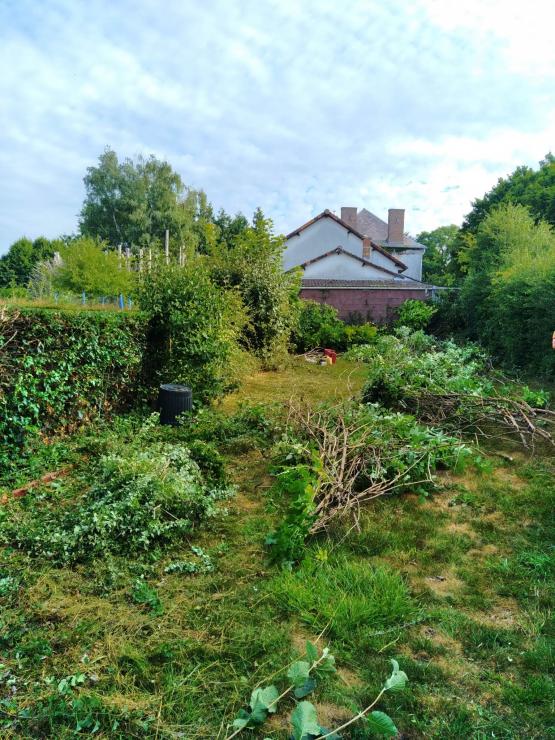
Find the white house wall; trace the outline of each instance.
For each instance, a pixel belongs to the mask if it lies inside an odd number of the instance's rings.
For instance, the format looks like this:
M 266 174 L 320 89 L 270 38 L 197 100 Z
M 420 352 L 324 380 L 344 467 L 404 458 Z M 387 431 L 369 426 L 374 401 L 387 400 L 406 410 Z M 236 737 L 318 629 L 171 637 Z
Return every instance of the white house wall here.
M 413 250 L 409 249 L 407 250 L 396 250 L 393 254 L 407 266 L 407 270 L 403 271 L 402 275 L 407 276 L 419 281 L 422 281 L 422 259 L 424 250 L 420 249 L 415 249 Z M 372 261 L 377 261 L 373 259 Z
M 392 280 L 392 276 L 385 273 L 371 266 L 362 263 L 356 259 L 340 253 L 341 254 L 333 254 L 306 266 L 303 273 L 303 279 L 323 279 L 346 280 Z
M 400 268 L 386 256 L 377 250 L 372 247 L 370 258 L 371 262 L 392 272 L 397 273 Z M 384 278 L 390 279 L 394 276 L 386 276 L 382 274 Z M 405 275 L 405 272 L 401 273 Z
M 344 249 L 358 256 L 362 256 L 362 240 L 347 230 L 331 218 L 321 218 L 298 235 L 292 236 L 286 243 L 286 248 L 283 255 L 284 270 L 288 270 L 317 257 L 340 246 Z M 390 261 L 385 258 L 389 266 L 393 266 Z

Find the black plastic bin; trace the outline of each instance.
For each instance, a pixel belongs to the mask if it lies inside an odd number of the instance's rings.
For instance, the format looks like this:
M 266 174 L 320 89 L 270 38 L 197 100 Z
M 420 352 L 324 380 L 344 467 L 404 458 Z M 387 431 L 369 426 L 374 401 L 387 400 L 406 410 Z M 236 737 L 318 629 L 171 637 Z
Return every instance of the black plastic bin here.
M 189 387 L 177 384 L 161 384 L 159 391 L 158 404 L 160 411 L 160 423 L 163 425 L 177 425 L 179 415 L 186 411 L 192 411 L 192 391 Z

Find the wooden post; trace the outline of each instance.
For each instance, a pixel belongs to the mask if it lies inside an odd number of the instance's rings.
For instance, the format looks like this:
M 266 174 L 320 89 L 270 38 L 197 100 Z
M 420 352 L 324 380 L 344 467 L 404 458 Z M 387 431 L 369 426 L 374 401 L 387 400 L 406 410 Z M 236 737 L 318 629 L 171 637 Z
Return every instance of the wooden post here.
M 130 260 L 130 249 L 128 246 L 125 251 L 126 267 L 127 271 L 130 271 L 131 267 Z
M 179 266 L 181 267 L 183 264 L 183 248 L 181 244 L 179 247 Z
M 165 231 L 165 255 L 166 265 L 170 264 L 169 263 L 169 231 L 167 228 Z
M 150 273 L 152 270 L 152 250 L 153 249 L 149 248 L 148 253 L 148 269 Z
M 139 251 L 139 272 L 142 273 L 143 269 L 143 258 L 144 252 L 143 248 L 140 248 Z
M 121 270 L 122 256 L 122 245 L 120 244 L 119 243 L 117 248 L 118 252 L 118 265 Z

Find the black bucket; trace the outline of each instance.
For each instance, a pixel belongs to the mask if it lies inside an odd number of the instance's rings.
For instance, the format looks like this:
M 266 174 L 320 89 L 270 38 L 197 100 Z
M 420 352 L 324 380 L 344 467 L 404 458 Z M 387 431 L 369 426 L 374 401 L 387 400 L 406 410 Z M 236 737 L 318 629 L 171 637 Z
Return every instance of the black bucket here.
M 192 410 L 192 391 L 189 387 L 177 384 L 162 384 L 159 390 L 158 404 L 160 411 L 160 423 L 163 425 L 177 425 L 179 416 L 184 412 Z

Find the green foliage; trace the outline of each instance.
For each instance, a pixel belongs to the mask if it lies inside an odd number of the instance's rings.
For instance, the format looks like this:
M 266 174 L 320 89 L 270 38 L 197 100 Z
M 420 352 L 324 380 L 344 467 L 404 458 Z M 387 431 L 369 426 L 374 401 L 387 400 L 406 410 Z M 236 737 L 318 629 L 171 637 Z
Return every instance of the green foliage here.
M 338 317 L 337 309 L 327 304 L 310 301 L 302 301 L 297 325 L 292 337 L 293 343 L 297 352 L 304 352 L 318 347 L 343 349 L 345 325 Z
M 332 557 L 323 563 L 307 557 L 295 572 L 284 572 L 269 586 L 284 614 L 298 614 L 308 626 L 318 632 L 324 628 L 329 629 L 330 635 L 348 644 L 368 645 L 370 633 L 376 629 L 394 627 L 414 619 L 418 614 L 418 607 L 411 598 L 408 587 L 399 574 L 388 567 L 382 566 L 372 567 L 366 562 L 340 557 Z M 307 583 L 311 584 L 310 589 L 305 588 Z
M 218 502 L 230 496 L 230 488 L 207 486 L 200 470 L 185 446 L 158 442 L 148 444 L 157 420 L 155 415 L 137 434 L 133 443 L 119 443 L 115 439 L 107 451 L 94 466 L 93 484 L 77 499 L 54 498 L 50 500 L 34 496 L 27 502 L 13 505 L 12 516 L 0 525 L 0 541 L 25 551 L 35 557 L 46 557 L 57 563 L 74 563 L 110 553 L 134 553 L 147 552 L 157 545 L 179 540 L 192 531 L 197 523 L 216 514 Z
M 176 561 L 172 562 L 165 567 L 164 572 L 168 574 L 203 574 L 212 572 L 214 569 L 214 564 L 212 558 L 201 547 L 191 546 L 192 553 L 196 556 L 194 560 L 180 561 Z
M 285 516 L 275 531 L 268 535 L 264 543 L 268 546 L 272 562 L 276 562 L 287 568 L 291 568 L 293 564 L 301 559 L 304 551 L 304 546 L 314 520 L 314 500 L 317 482 L 322 470 L 322 465 L 317 455 L 313 452 L 311 464 L 283 465 L 276 469 L 275 474 L 274 495 L 285 498 L 288 504 Z
M 211 253 L 211 272 L 213 280 L 224 289 L 234 289 L 239 294 L 248 313 L 249 321 L 244 325 L 241 337 L 243 345 L 258 356 L 269 367 L 276 367 L 282 362 L 286 354 L 292 327 L 295 321 L 294 298 L 298 290 L 297 275 L 283 272 L 282 257 L 284 246 L 284 237 L 273 235 L 271 222 L 259 210 L 255 213 L 252 225 L 239 231 L 233 239 L 232 246 L 219 244 Z
M 468 277 L 463 286 L 458 304 L 458 313 L 468 335 L 481 341 L 492 354 L 508 365 L 523 367 L 529 370 L 552 375 L 555 371 L 555 354 L 551 348 L 551 337 L 555 324 L 555 304 L 551 298 L 555 287 L 555 231 L 545 222 L 535 223 L 524 206 L 503 205 L 493 211 L 481 222 L 476 234 L 476 245 L 470 256 Z
M 239 409 L 232 414 L 225 415 L 211 408 L 201 408 L 193 419 L 179 428 L 179 434 L 187 443 L 193 451 L 197 449 L 199 442 L 210 445 L 219 443 L 225 450 L 240 451 L 252 449 L 267 449 L 279 436 L 281 429 L 279 421 L 268 406 L 261 404 L 255 404 L 243 403 Z M 202 467 L 203 457 L 197 460 Z
M 24 451 L 29 442 L 40 433 L 47 434 L 72 428 L 142 398 L 141 374 L 145 341 L 144 321 L 140 316 L 127 314 L 74 312 L 70 313 L 35 310 L 8 309 L 0 314 L 0 468 L 12 466 L 14 453 Z
M 440 393 L 451 392 L 483 395 L 492 394 L 494 389 L 492 378 L 487 372 L 487 358 L 483 351 L 471 344 L 459 346 L 450 340 L 434 347 L 429 344 L 420 345 L 422 334 L 407 334 L 403 332 L 398 336 L 383 336 L 374 344 L 351 352 L 351 356 L 367 364 L 369 372 L 362 396 L 367 403 L 380 403 L 389 408 L 402 407 L 409 398 L 420 390 L 427 390 Z
M 300 309 L 297 323 L 292 336 L 292 342 L 297 352 L 305 352 L 318 347 L 345 350 L 352 346 L 372 342 L 377 333 L 377 328 L 371 324 L 349 325 L 339 319 L 337 309 L 327 304 L 311 301 L 300 301 Z
M 500 205 L 514 204 L 524 206 L 529 209 L 535 220 L 544 220 L 555 227 L 555 157 L 550 152 L 539 164 L 539 168 L 535 170 L 526 166 L 519 166 L 515 171 L 505 178 L 500 178 L 497 184 L 481 198 L 476 199 L 473 203 L 471 212 L 466 216 L 463 226 L 463 230 L 476 233 L 481 223 Z
M 394 386 L 386 386 L 384 382 L 396 382 L 386 373 L 386 378 L 379 377 L 377 384 L 365 386 L 366 405 L 351 401 L 329 407 L 321 407 L 318 428 L 324 434 L 338 428 L 339 420 L 357 431 L 348 437 L 349 448 L 364 447 L 366 453 L 357 465 L 357 470 L 353 483 L 354 490 L 364 490 L 370 486 L 394 481 L 395 493 L 411 489 L 425 496 L 434 486 L 433 474 L 439 469 L 461 469 L 475 456 L 470 448 L 440 430 L 417 423 L 414 417 L 404 413 L 392 412 L 373 402 L 378 388 L 382 402 L 386 387 L 391 394 Z M 320 502 L 318 494 L 326 480 L 327 472 L 314 446 L 314 440 L 310 433 L 297 428 L 290 428 L 275 449 L 276 457 L 273 471 L 275 482 L 270 494 L 274 501 L 279 501 L 284 510 L 283 518 L 279 525 L 266 539 L 271 560 L 289 569 L 304 557 L 308 540 Z
M 125 247 L 160 247 L 163 243 L 166 228 L 170 233 L 170 245 L 173 255 L 177 254 L 180 246 L 191 248 L 197 245 L 197 237 L 193 230 L 197 194 L 186 190 L 181 178 L 168 163 L 151 156 L 147 159 L 140 156 L 135 162 L 128 158 L 120 162 L 115 151 L 108 148 L 100 155 L 97 167 L 89 167 L 84 179 L 86 194 L 80 217 L 80 228 L 83 235 L 99 239 L 114 247 L 120 244 Z
M 276 713 L 279 702 L 292 692 L 296 699 L 302 699 L 316 688 L 317 684 L 316 680 L 335 672 L 335 659 L 325 647 L 320 656 L 317 646 L 307 640 L 306 647 L 306 660 L 297 660 L 290 666 L 286 677 L 291 684 L 281 695 L 274 685 L 253 689 L 248 710 L 242 708 L 233 723 L 234 732 L 226 739 L 230 740 L 245 729 L 254 729 L 264 724 L 270 714 Z M 298 702 L 291 714 L 290 719 L 293 740 L 315 740 L 319 739 L 340 740 L 339 731 L 363 719 L 367 731 L 391 738 L 397 736 L 397 729 L 389 716 L 382 711 L 370 711 L 387 691 L 398 691 L 404 688 L 408 679 L 405 673 L 399 669 L 398 661 L 392 660 L 393 670 L 391 676 L 387 679 L 380 692 L 372 704 L 359 712 L 350 720 L 342 724 L 338 731 L 330 730 L 319 723 L 316 706 L 305 699 Z
M 460 246 L 459 229 L 456 225 L 452 224 L 447 226 L 441 226 L 429 232 L 425 231 L 417 235 L 416 240 L 427 247 L 422 263 L 423 278 L 425 282 L 440 286 L 451 286 L 461 277 L 461 266 L 458 259 Z
M 61 240 L 50 241 L 42 236 L 32 241 L 24 237 L 11 244 L 7 253 L 0 258 L 0 288 L 19 286 L 26 286 L 31 276 L 33 269 L 39 262 L 50 258 L 64 245 Z
M 153 616 L 162 616 L 164 609 L 156 590 L 152 587 L 142 578 L 135 580 L 132 592 L 132 599 L 134 603 L 145 606 L 149 609 Z
M 127 295 L 132 291 L 135 281 L 135 274 L 121 265 L 117 253 L 107 249 L 107 245 L 90 237 L 80 237 L 67 246 L 60 249 L 61 264 L 52 268 L 52 288 L 79 294 L 84 291 L 92 296 L 116 296 L 121 293 Z
M 426 328 L 430 322 L 437 309 L 428 303 L 418 300 L 406 300 L 400 306 L 398 310 L 398 317 L 396 321 L 396 326 L 405 326 L 414 331 Z
M 158 381 L 183 383 L 192 387 L 195 399 L 204 402 L 221 395 L 234 386 L 235 380 L 229 366 L 237 347 L 236 340 L 245 323 L 245 315 L 240 302 L 235 295 L 218 287 L 213 281 L 204 259 L 190 257 L 183 266 L 159 264 L 157 268 L 143 274 L 138 287 L 139 304 L 149 318 L 149 338 L 152 354 L 152 375 Z

